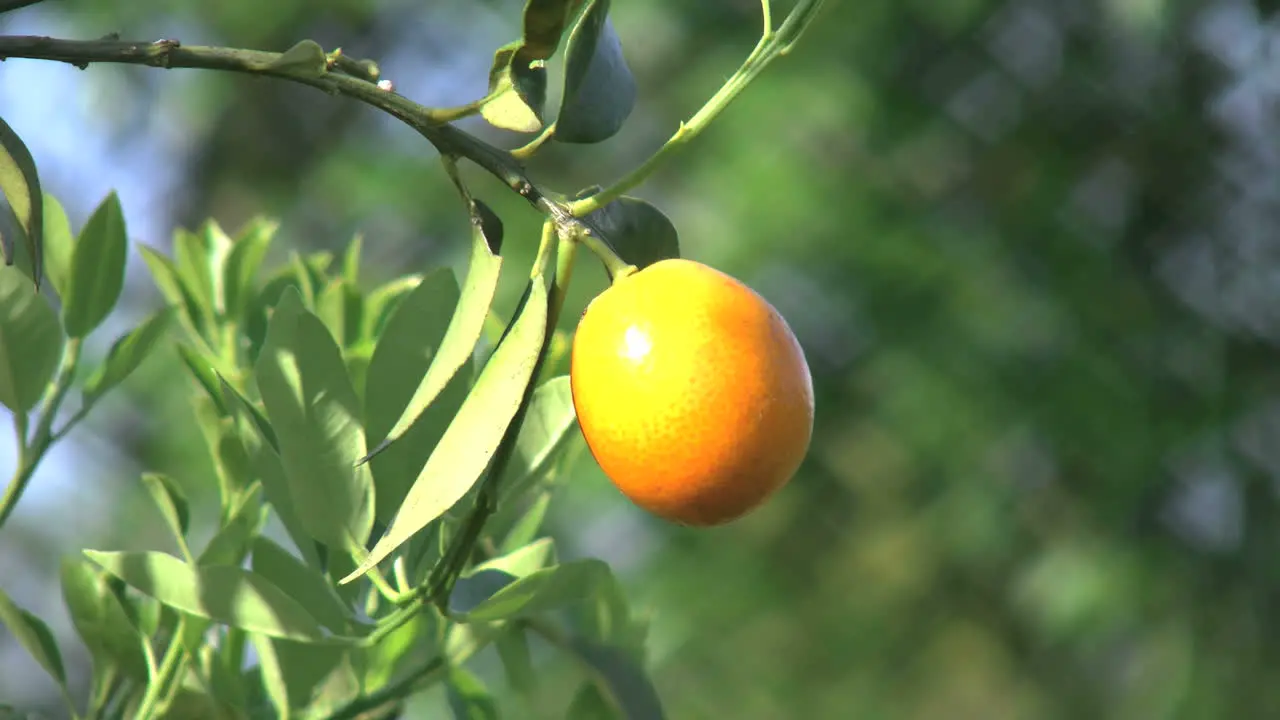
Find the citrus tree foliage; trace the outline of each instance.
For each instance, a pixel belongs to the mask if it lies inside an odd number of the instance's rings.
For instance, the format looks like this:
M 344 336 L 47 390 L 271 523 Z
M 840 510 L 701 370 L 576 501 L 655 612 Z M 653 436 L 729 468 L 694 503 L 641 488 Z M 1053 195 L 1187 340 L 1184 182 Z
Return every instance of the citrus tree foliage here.
M 60 651 L 44 620 L 0 591 L 0 621 L 57 683 L 76 717 L 395 718 L 413 694 L 442 685 L 457 717 L 493 717 L 495 700 L 468 663 L 482 648 L 496 647 L 511 686 L 527 693 L 536 673 L 528 639 L 535 635 L 581 663 L 580 689 L 562 703 L 572 717 L 662 718 L 662 703 L 645 673 L 646 621 L 631 606 L 607 563 L 595 559 L 562 560 L 541 526 L 576 423 L 567 378 L 550 373 L 566 343 L 554 331 L 578 246 L 585 246 L 615 275 L 680 253 L 676 228 L 657 207 L 628 195 L 671 150 L 695 137 L 770 61 L 790 50 L 819 4 L 802 1 L 775 29 L 767 1 L 763 37 L 737 73 L 651 158 L 612 186 L 558 193 L 530 182 L 520 164 L 548 141 L 580 145 L 602 142 L 621 130 L 639 96 L 604 0 L 528 0 L 519 38 L 494 52 L 488 87 L 476 101 L 454 108 L 426 108 L 398 94 L 374 64 L 304 39 L 282 53 L 184 45 L 168 39 L 147 43 L 0 36 L 0 56 L 240 71 L 307 85 L 372 105 L 409 124 L 437 149 L 472 230 L 465 273 L 427 267 L 370 288 L 361 282 L 362 239 L 335 254 L 272 248 L 278 225 L 261 217 L 230 233 L 212 220 L 174 234 L 171 254 L 132 245 L 120 202 L 110 193 L 79 230 L 72 228 L 58 200 L 42 190 L 34 158 L 9 126 L 0 121 L 0 188 L 14 219 L 0 270 L 0 401 L 14 417 L 21 456 L 0 506 L 0 524 L 9 517 L 48 451 L 156 352 L 176 352 L 185 370 L 216 483 L 216 533 L 197 543 L 190 533 L 193 507 L 179 479 L 152 471 L 139 477 L 176 551 L 94 548 L 61 560 L 62 599 L 92 662 L 92 686 L 85 704 L 72 698 Z M 165 304 L 91 360 L 84 341 L 98 337 L 121 297 L 128 253 L 139 253 Z M 540 237 L 505 238 L 502 219 L 460 178 L 463 161 L 492 174 L 546 217 Z M 525 291 L 495 345 L 480 344 L 500 280 L 522 277 Z M 528 144 L 508 152 L 489 145 L 450 124 L 473 114 L 504 130 L 530 134 Z M 532 266 L 513 265 L 503 253 L 510 243 L 537 244 Z M 560 59 L 561 101 L 553 113 L 546 102 L 551 60 Z M 279 521 L 287 543 L 266 535 L 268 520 Z M 266 264 L 272 249 L 285 260 Z

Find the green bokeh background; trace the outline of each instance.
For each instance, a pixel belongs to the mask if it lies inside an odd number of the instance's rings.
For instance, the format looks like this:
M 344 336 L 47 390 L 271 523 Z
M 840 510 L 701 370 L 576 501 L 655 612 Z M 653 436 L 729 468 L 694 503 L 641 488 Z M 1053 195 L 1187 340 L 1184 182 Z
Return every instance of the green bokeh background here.
M 652 618 L 651 672 L 673 718 L 1058 719 L 1096 717 L 1130 720 L 1280 717 L 1280 525 L 1276 524 L 1280 442 L 1280 263 L 1280 174 L 1276 23 L 1250 2 L 1154 0 L 832 0 L 794 52 L 769 69 L 708 131 L 635 193 L 665 210 L 680 231 L 684 254 L 742 278 L 779 307 L 801 339 L 813 370 L 818 409 L 812 451 L 795 481 L 755 515 L 714 531 L 672 528 L 621 500 L 585 453 L 554 502 L 550 528 L 565 555 L 608 559 Z M 23 81 L 37 62 L 0 64 L 0 80 L 15 98 L 66 91 L 66 110 L 92 119 L 85 141 L 112 147 L 121 172 L 168 183 L 163 202 L 125 207 L 132 225 L 161 229 L 132 241 L 165 247 L 168 229 L 212 217 L 232 230 L 259 212 L 283 220 L 276 250 L 342 247 L 355 232 L 365 236 L 370 284 L 438 264 L 464 264 L 467 220 L 429 145 L 410 130 L 355 103 L 275 82 L 204 72 L 99 67 L 58 73 L 59 87 Z M 400 91 L 425 104 L 458 104 L 482 94 L 491 51 L 518 33 L 519 3 L 343 0 L 68 2 L 28 8 L 0 22 L 0 31 L 96 38 L 106 33 L 281 50 L 306 37 L 380 62 Z M 5 589 L 59 627 L 75 679 L 86 675 L 56 600 L 56 556 L 82 547 L 167 548 L 158 520 L 139 495 L 138 470 L 169 471 L 199 497 L 212 489 L 174 355 L 156 359 L 64 449 L 61 480 L 93 488 L 91 506 L 73 496 L 32 502 L 0 534 Z M 613 16 L 640 88 L 639 106 L 619 136 L 599 146 L 548 146 L 529 166 L 534 179 L 563 192 L 613 179 L 643 159 L 731 73 L 759 36 L 759 6 L 750 0 L 617 2 Z M 69 148 L 37 159 L 77 225 L 109 187 Z M 519 198 L 470 168 L 473 190 L 504 217 L 512 265 L 531 262 L 539 218 Z M 61 714 L 53 686 L 0 634 L 0 699 Z M 582 256 L 561 325 L 566 331 L 606 278 L 589 256 Z M 545 717 L 555 717 L 577 682 L 573 668 L 548 664 Z M 156 302 L 145 273 L 133 267 L 126 304 L 138 313 Z M 522 139 L 467 121 L 463 126 L 509 148 Z M 511 272 L 497 307 L 508 313 L 522 287 Z M 14 123 L 36 150 L 42 125 Z M 498 678 L 493 657 L 478 666 Z

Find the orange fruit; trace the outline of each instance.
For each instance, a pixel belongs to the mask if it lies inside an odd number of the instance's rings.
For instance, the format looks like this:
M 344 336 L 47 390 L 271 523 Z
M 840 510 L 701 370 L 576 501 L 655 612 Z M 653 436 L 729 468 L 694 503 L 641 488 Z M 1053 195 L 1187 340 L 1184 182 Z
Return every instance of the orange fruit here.
M 683 259 L 666 259 L 623 277 L 590 302 L 578 324 L 571 350 L 571 389 L 579 424 L 593 457 L 614 485 L 636 505 L 664 519 L 690 526 L 713 526 L 736 520 L 756 508 L 791 479 L 807 452 L 812 436 L 814 401 L 811 377 L 803 351 L 787 323 L 773 306 L 743 283 L 706 265 Z

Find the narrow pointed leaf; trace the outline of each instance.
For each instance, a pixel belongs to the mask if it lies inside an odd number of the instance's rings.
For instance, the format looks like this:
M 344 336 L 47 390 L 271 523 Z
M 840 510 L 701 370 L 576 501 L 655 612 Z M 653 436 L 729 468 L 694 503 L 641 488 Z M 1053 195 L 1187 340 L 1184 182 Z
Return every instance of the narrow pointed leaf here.
M 14 268 L 0 265 L 0 403 L 14 412 L 27 412 L 36 405 L 54 374 L 62 353 L 63 343 L 62 331 L 54 311 L 45 297 L 33 291 L 26 278 Z
M 628 654 L 617 648 L 600 645 L 584 641 L 579 638 L 570 638 L 570 647 L 576 656 L 592 669 L 599 689 L 618 712 L 608 717 L 618 717 L 627 720 L 662 720 L 665 716 L 660 697 L 644 669 Z
M 214 535 L 196 560 L 199 565 L 241 565 L 247 556 L 254 538 L 258 536 L 266 521 L 266 513 L 261 501 L 261 486 L 254 484 L 249 492 L 245 493 L 225 523 Z
M 160 513 L 165 523 L 184 553 L 188 553 L 185 537 L 189 527 L 189 503 L 181 487 L 169 476 L 157 473 L 144 473 L 140 478 Z
M 504 538 L 499 548 L 500 552 L 512 552 L 527 545 L 535 540 L 545 518 L 550 502 L 550 493 L 544 492 L 539 495 L 525 512 L 513 525 L 511 529 Z
M 99 326 L 115 306 L 123 289 L 127 246 L 127 232 L 122 210 L 116 192 L 111 192 L 94 211 L 81 231 L 73 250 L 71 279 L 62 309 L 63 324 L 69 337 L 83 337 Z
M 60 565 L 62 596 L 73 624 L 89 652 L 94 664 L 95 674 L 100 675 L 110 668 L 121 668 L 127 676 L 136 680 L 145 680 L 147 676 L 146 661 L 141 648 L 143 639 L 100 573 L 83 558 L 71 556 L 63 558 Z
M 516 452 L 507 470 L 501 493 L 502 498 L 515 498 L 523 494 L 536 478 L 546 472 L 565 444 L 576 424 L 576 416 L 569 376 L 554 377 L 540 385 L 534 392 L 517 440 Z
M 47 626 L 41 619 L 16 605 L 7 594 L 0 590 L 0 623 L 6 626 L 13 637 L 59 685 L 65 693 L 66 677 L 61 655 L 54 638 Z
M 446 512 L 474 486 L 500 444 L 529 387 L 547 331 L 549 273 L 536 272 L 507 334 L 481 371 L 473 388 L 419 474 L 391 525 L 356 571 L 342 580 L 347 582 L 363 574 L 428 524 Z M 548 267 L 555 267 L 553 257 Z
M 446 697 L 454 718 L 458 720 L 496 720 L 500 717 L 496 701 L 480 678 L 461 666 L 453 666 L 449 670 L 446 680 Z
M 242 318 L 254 294 L 257 275 L 278 227 L 276 223 L 260 218 L 254 218 L 241 232 L 235 240 L 223 266 L 222 281 L 228 315 L 233 318 Z
M 404 411 L 371 455 L 375 454 L 405 434 L 464 364 L 470 361 L 497 289 L 503 259 L 498 254 L 502 240 L 502 225 L 496 216 L 481 201 L 472 201 L 473 246 L 469 266 L 458 303 L 432 361 Z
M 292 500 L 299 519 L 312 537 L 336 550 L 363 543 L 373 525 L 374 493 L 369 467 L 356 464 L 366 451 L 357 395 L 346 372 L 339 349 L 319 318 L 303 309 L 298 291 L 287 288 L 275 310 L 255 373 L 267 414 L 279 444 L 280 455 Z
M 26 255 L 30 263 L 30 276 L 38 290 L 43 273 L 43 197 L 35 163 L 27 148 L 10 126 L 0 119 L 0 195 L 4 196 L 23 230 Z M 0 242 L 3 247 L 4 264 L 12 266 L 16 263 L 17 255 L 11 242 Z
M 336 633 L 343 633 L 352 615 L 327 579 L 317 571 L 268 538 L 259 535 L 252 543 L 252 570 L 283 588 L 287 588 L 290 595 L 324 626 Z
M 141 366 L 167 332 L 173 313 L 173 308 L 166 307 L 151 315 L 137 327 L 117 339 L 112 345 L 104 362 L 87 381 L 84 392 L 87 399 L 94 399 L 98 398 L 125 380 Z
M 147 246 L 140 246 L 139 251 L 148 267 L 156 286 L 169 304 L 179 309 L 179 316 L 186 329 L 194 335 L 202 336 L 207 325 L 205 317 L 195 296 L 180 276 L 172 260 L 164 255 Z
M 493 581 L 494 592 L 474 607 L 457 615 L 458 619 L 465 622 L 487 622 L 533 616 L 550 610 L 559 609 L 591 597 L 601 585 L 614 581 L 608 565 L 596 558 L 569 562 L 540 570 L 521 578 L 508 574 L 508 581 L 500 584 L 495 574 Z M 503 572 L 498 570 L 485 570 L 486 575 Z
M 589 680 L 583 682 L 575 694 L 565 715 L 567 720 L 606 720 L 623 717 L 619 711 L 603 693 L 599 686 L 594 682 Z
M 71 229 L 70 222 L 62 205 L 54 196 L 46 192 L 43 197 L 43 229 L 44 273 L 59 297 L 64 299 L 68 296 L 71 279 L 75 236 Z
M 566 52 L 564 93 L 556 122 L 555 137 L 557 141 L 573 143 L 598 143 L 611 137 L 619 131 L 636 105 L 636 83 L 623 54 L 621 42 L 608 16 L 610 0 L 592 0 L 570 35 Z
M 510 627 L 496 638 L 495 645 L 509 683 L 519 693 L 527 697 L 536 689 L 536 678 L 525 628 L 517 625 Z
M 441 269 L 429 274 L 398 306 L 375 348 L 366 382 L 365 425 L 370 438 L 384 438 L 405 411 L 419 384 L 437 358 L 460 297 L 460 290 L 451 272 Z M 455 378 L 461 382 L 452 382 L 424 408 L 404 435 L 372 458 L 371 465 L 376 488 L 378 518 L 385 523 L 390 522 L 406 496 L 413 482 L 465 397 L 470 379 L 466 373 L 456 373 Z
M 282 663 L 276 652 L 276 647 L 271 637 L 251 633 L 250 639 L 258 656 L 262 682 L 273 707 L 276 711 L 274 717 L 278 720 L 286 720 L 292 717 L 290 700 Z
M 364 318 L 362 324 L 362 338 L 367 341 L 373 341 L 380 338 L 399 304 L 423 279 L 423 275 L 413 274 L 395 279 L 375 289 L 367 295 L 364 305 Z
M 171 608 L 229 626 L 278 638 L 306 641 L 319 641 L 325 637 L 317 621 L 281 589 L 258 574 L 231 566 L 192 566 L 170 555 L 156 552 L 109 552 L 85 550 L 87 557 L 130 586 Z

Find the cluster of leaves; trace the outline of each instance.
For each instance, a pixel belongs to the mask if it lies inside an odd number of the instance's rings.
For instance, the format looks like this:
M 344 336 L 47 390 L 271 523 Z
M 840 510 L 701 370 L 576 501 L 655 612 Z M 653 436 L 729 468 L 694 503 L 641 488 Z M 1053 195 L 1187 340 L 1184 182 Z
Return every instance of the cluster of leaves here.
M 549 273 L 536 269 L 525 300 L 495 350 L 483 358 L 475 351 L 501 269 L 500 224 L 475 201 L 472 261 L 461 284 L 447 268 L 406 276 L 366 292 L 359 287 L 360 241 L 353 241 L 343 256 L 293 254 L 274 273 L 258 278 L 276 226 L 257 220 L 231 238 L 214 223 L 175 236 L 173 257 L 140 248 L 168 306 L 119 339 L 82 387 L 81 417 L 105 391 L 127 377 L 153 349 L 172 342 L 194 382 L 193 400 L 218 478 L 219 528 L 202 549 L 188 545 L 189 503 L 175 480 L 150 472 L 141 478 L 173 537 L 179 553 L 91 551 L 63 562 L 62 579 L 67 607 L 94 662 L 91 715 L 148 717 L 165 710 L 178 716 L 338 717 L 389 708 L 434 679 L 446 683 L 460 717 L 485 717 L 493 702 L 464 662 L 486 644 L 496 643 L 513 683 L 523 688 L 533 673 L 526 633 L 538 631 L 595 669 L 575 704 L 649 716 L 658 703 L 641 670 L 644 632 L 606 564 L 595 560 L 558 562 L 553 541 L 538 534 L 575 422 L 566 377 L 534 378 L 546 337 Z M 106 199 L 74 239 L 55 199 L 43 197 L 48 275 L 61 300 L 61 316 L 17 268 L 0 268 L 0 401 L 22 417 L 44 397 L 65 395 L 75 372 L 54 378 L 64 348 L 102 324 L 120 295 L 126 251 L 126 228 L 115 195 Z M 43 622 L 0 595 L 0 618 L 65 689 L 61 656 Z M 479 508 L 495 512 L 478 543 L 462 543 Z M 272 512 L 288 532 L 284 546 L 262 533 Z M 400 438 L 363 464 L 368 447 L 387 438 Z M 502 466 L 489 462 L 501 445 L 510 460 Z M 246 643 L 256 649 L 257 663 L 245 668 Z M 341 584 L 369 570 L 373 581 Z M 382 579 L 376 560 L 383 560 L 393 579 Z M 510 420 L 524 415 L 517 434 Z M 175 319 L 182 332 L 165 333 Z

